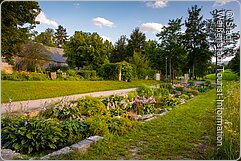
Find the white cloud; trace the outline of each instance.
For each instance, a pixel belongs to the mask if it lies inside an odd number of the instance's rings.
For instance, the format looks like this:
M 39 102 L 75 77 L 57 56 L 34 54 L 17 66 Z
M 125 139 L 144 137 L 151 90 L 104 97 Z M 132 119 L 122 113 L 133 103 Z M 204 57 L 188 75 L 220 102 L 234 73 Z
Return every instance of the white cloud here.
M 215 0 L 215 4 L 214 2 L 213 7 L 222 6 L 234 0 Z
M 163 27 L 163 25 L 158 23 L 145 23 L 141 25 L 140 30 L 144 32 L 153 32 L 153 33 L 157 32 L 161 32 Z
M 166 7 L 168 2 L 166 1 L 168 0 L 157 0 L 153 2 L 146 2 L 146 4 L 148 7 L 157 8 L 162 8 Z
M 113 27 L 114 23 L 104 18 L 99 17 L 95 17 L 97 18 L 92 19 L 92 23 L 95 25 L 100 27 L 101 29 L 103 26 L 112 27 Z
M 73 6 L 74 4 L 75 8 L 80 8 L 80 3 L 74 3 Z
M 101 36 L 103 40 L 104 41 L 109 40 L 107 41 L 111 42 L 111 39 L 108 37 L 103 35 Z
M 55 21 L 48 18 L 47 17 L 42 10 L 39 15 L 35 18 L 35 21 L 39 21 L 41 25 L 42 24 L 43 24 L 55 27 L 56 29 L 58 27 L 58 23 Z

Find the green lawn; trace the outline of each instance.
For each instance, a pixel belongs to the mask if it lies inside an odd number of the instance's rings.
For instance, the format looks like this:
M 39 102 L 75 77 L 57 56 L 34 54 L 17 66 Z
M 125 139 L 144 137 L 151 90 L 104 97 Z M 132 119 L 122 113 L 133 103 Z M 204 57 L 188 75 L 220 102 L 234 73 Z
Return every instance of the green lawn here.
M 130 88 L 135 87 L 143 83 L 148 85 L 152 85 L 156 84 L 156 80 L 138 80 L 130 82 L 118 81 L 8 81 L 2 80 L 1 87 L 2 94 L 1 99 L 1 103 L 8 102 L 8 101 L 10 97 L 13 101 L 32 100 L 34 99 L 49 98 L 68 95 L 84 93 L 99 91 Z
M 153 120 L 139 126 L 137 130 L 133 131 L 126 135 L 118 137 L 114 136 L 105 138 L 104 140 L 97 142 L 94 146 L 89 149 L 88 153 L 82 155 L 75 151 L 68 154 L 59 156 L 51 159 L 68 160 L 90 160 L 94 159 L 103 160 L 120 160 L 124 159 L 143 160 L 143 159 L 154 160 L 158 159 L 161 160 L 166 159 L 164 160 L 172 159 L 170 160 L 189 159 L 189 160 L 196 159 L 213 159 L 214 155 L 214 148 L 216 136 L 215 131 L 216 126 L 215 121 L 215 91 L 214 89 L 204 94 L 201 94 L 186 104 L 177 106 L 170 112 L 166 115 Z

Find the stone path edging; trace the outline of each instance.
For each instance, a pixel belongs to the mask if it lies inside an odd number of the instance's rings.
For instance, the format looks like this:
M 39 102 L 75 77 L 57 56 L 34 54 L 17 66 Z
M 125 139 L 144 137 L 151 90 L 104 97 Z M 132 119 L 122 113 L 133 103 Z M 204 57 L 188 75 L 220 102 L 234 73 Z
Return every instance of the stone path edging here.
M 43 160 L 47 160 L 51 157 L 56 156 L 62 154 L 66 154 L 74 150 L 76 150 L 82 153 L 85 153 L 87 150 L 93 143 L 103 139 L 103 137 L 99 136 L 92 136 L 88 138 L 83 140 L 68 147 L 68 146 L 63 148 L 59 150 L 44 156 L 39 159 Z

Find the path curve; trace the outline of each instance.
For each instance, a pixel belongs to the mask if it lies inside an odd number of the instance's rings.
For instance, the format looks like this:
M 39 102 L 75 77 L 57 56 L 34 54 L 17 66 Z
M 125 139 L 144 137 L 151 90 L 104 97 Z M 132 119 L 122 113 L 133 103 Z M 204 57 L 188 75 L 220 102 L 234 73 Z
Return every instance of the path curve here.
M 108 96 L 118 94 L 118 95 L 123 94 L 127 94 L 128 92 L 136 90 L 136 88 L 129 88 L 127 89 L 114 90 L 104 91 L 94 92 L 90 93 L 78 94 L 66 96 L 57 97 L 53 98 L 39 99 L 35 100 L 23 101 L 12 102 L 11 104 L 9 103 L 2 103 L 1 106 L 1 113 L 6 113 L 6 109 L 10 109 L 8 108 L 11 107 L 13 112 L 21 110 L 21 106 L 24 111 L 36 109 L 43 107 L 52 103 L 52 102 L 56 102 L 59 101 L 64 98 L 68 100 L 76 100 L 79 98 L 86 96 L 91 96 L 95 97 L 104 96 Z

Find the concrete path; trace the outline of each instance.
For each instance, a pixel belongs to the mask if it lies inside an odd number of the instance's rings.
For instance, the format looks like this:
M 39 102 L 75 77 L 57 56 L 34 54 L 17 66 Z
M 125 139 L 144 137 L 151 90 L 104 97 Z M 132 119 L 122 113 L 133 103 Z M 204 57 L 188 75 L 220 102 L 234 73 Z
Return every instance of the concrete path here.
M 108 96 L 116 94 L 120 95 L 123 94 L 127 94 L 128 92 L 136 90 L 136 88 L 128 88 L 130 89 L 125 89 L 106 91 L 94 92 L 90 93 L 78 94 L 67 96 L 63 96 L 59 97 L 42 99 L 25 101 L 20 101 L 16 102 L 6 103 L 1 104 L 1 113 L 6 113 L 6 109 L 7 110 L 11 109 L 12 112 L 21 110 L 25 111 L 42 108 L 54 102 L 60 101 L 62 99 L 72 100 L 76 100 L 79 98 L 86 96 L 91 96 L 95 97 L 104 96 Z

